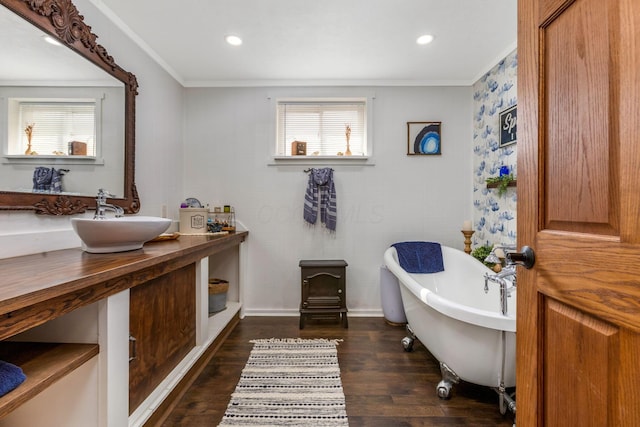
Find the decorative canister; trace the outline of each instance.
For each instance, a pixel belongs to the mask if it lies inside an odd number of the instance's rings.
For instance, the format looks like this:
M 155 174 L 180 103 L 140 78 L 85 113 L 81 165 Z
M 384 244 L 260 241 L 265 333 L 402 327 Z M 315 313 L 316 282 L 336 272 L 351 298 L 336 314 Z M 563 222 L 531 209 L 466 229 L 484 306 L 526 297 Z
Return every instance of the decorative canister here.
M 195 234 L 206 233 L 207 231 L 208 208 L 180 208 L 180 234 Z

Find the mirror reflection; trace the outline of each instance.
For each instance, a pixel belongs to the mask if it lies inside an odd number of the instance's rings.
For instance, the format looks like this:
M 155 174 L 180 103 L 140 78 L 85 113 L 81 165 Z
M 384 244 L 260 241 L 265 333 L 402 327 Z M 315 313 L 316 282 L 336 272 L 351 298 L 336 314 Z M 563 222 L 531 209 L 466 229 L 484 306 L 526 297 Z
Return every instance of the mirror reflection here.
M 120 198 L 126 194 L 125 174 L 126 149 L 125 144 L 126 113 L 125 84 L 66 46 L 47 43 L 45 33 L 4 6 L 0 7 L 0 94 L 0 144 L 2 148 L 0 162 L 0 192 L 37 193 L 51 193 L 95 197 L 96 188 L 107 188 Z

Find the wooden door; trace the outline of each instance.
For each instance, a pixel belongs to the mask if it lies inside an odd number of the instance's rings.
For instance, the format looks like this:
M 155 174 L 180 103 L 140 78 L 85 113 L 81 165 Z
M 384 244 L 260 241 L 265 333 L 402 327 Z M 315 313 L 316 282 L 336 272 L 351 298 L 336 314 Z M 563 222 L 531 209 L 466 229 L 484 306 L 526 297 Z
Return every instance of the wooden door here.
M 640 420 L 640 0 L 520 0 L 518 4 L 518 119 L 518 244 L 531 246 L 537 255 L 533 269 L 518 271 L 517 358 L 517 426 L 639 426 Z

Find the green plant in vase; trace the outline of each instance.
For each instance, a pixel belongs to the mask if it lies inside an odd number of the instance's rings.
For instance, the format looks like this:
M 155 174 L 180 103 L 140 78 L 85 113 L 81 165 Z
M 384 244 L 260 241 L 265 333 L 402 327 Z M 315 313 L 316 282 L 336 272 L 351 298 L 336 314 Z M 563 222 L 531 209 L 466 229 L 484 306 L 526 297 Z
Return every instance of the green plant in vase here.
M 492 268 L 496 264 L 492 263 L 485 262 L 485 260 L 490 254 L 493 248 L 493 245 L 484 245 L 475 248 L 471 253 L 471 257 L 472 256 L 487 266 L 487 267 Z
M 503 175 L 498 177 L 491 177 L 486 179 L 486 184 L 497 184 L 498 196 L 502 196 L 506 192 L 508 187 L 510 183 L 515 181 L 516 179 L 512 173 L 507 175 Z

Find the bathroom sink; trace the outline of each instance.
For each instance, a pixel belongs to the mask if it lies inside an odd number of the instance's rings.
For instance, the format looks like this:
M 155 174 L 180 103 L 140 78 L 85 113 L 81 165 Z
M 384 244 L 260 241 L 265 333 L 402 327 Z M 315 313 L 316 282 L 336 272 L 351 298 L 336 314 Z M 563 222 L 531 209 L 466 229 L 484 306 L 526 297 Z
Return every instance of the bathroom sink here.
M 102 219 L 80 218 L 72 218 L 71 222 L 74 230 L 82 240 L 82 250 L 93 253 L 107 253 L 128 251 L 142 248 L 144 243 L 156 237 L 168 229 L 171 223 L 171 219 L 148 216 L 124 216 Z

